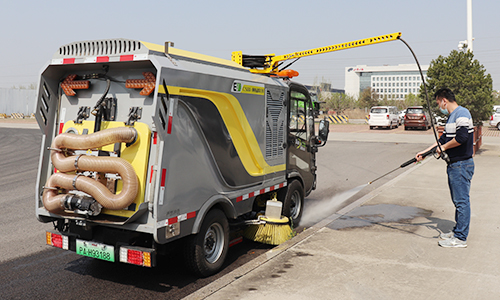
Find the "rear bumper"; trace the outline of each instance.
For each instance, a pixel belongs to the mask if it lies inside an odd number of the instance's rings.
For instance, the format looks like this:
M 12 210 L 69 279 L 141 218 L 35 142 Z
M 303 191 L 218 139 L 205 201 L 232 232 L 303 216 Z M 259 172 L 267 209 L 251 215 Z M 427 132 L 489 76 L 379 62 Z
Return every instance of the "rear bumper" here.
M 53 230 L 46 232 L 46 244 L 64 250 L 68 250 L 76 253 L 80 255 L 111 262 L 121 262 L 146 267 L 154 267 L 156 264 L 156 250 L 152 248 L 133 246 L 125 243 L 114 241 L 105 242 L 99 241 L 79 239 L 75 234 L 69 234 Z
M 368 122 L 369 126 L 390 126 L 391 124 L 390 120 L 371 120 L 371 118 Z
M 426 127 L 430 124 L 424 121 L 406 120 L 405 119 L 404 125 L 405 123 L 405 127 Z

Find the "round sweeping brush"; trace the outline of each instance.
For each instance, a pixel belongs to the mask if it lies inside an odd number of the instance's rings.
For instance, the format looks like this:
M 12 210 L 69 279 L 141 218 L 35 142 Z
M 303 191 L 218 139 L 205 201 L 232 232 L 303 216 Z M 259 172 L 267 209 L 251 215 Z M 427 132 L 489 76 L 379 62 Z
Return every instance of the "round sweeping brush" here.
M 281 202 L 277 200 L 275 195 L 274 199 L 267 201 L 265 216 L 260 216 L 257 222 L 248 226 L 245 230 L 243 234 L 246 238 L 259 242 L 272 245 L 278 245 L 292 238 L 295 234 L 289 224 L 289 220 L 286 216 L 281 216 L 282 204 Z

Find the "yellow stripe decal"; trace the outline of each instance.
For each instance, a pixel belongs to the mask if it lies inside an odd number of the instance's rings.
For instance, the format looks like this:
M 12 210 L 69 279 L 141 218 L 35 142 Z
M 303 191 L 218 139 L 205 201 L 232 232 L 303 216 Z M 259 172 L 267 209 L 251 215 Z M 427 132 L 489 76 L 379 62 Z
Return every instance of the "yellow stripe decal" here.
M 268 165 L 265 160 L 256 138 L 251 127 L 239 102 L 234 96 L 230 94 L 210 91 L 197 89 L 168 86 L 169 94 L 203 98 L 208 99 L 216 106 L 227 128 L 240 159 L 247 172 L 252 176 L 262 176 L 271 173 L 285 170 L 285 164 L 273 166 Z M 163 86 L 159 85 L 159 93 L 164 93 Z

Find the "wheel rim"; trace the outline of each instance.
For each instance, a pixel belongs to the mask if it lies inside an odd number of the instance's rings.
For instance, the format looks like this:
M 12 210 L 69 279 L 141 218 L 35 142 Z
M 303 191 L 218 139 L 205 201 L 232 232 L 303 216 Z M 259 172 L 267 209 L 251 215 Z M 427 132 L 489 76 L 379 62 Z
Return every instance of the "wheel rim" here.
M 291 196 L 290 211 L 290 216 L 294 221 L 299 215 L 301 210 L 301 206 L 302 204 L 300 200 L 302 199 L 298 190 L 295 190 Z
M 219 223 L 215 223 L 210 226 L 205 234 L 204 242 L 203 246 L 206 260 L 210 263 L 216 262 L 220 257 L 222 253 L 224 244 L 224 232 L 222 227 Z

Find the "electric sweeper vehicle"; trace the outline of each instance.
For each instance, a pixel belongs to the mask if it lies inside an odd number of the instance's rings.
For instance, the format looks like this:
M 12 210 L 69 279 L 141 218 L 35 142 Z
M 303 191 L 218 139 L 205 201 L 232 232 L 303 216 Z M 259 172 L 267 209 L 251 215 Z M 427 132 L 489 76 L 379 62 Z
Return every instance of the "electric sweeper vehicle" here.
M 184 258 L 192 271 L 200 276 L 208 276 L 218 271 L 222 266 L 230 245 L 240 242 L 242 237 L 229 237 L 232 225 L 265 226 L 289 226 L 283 215 L 296 225 L 300 220 L 305 198 L 316 186 L 316 152 L 327 140 L 329 122 L 322 120 L 316 133 L 311 98 L 305 86 L 290 80 L 298 73 L 280 66 L 285 60 L 399 39 L 400 32 L 281 56 L 255 56 L 234 52 L 230 61 L 177 49 L 169 42 L 159 45 L 134 40 L 116 39 L 76 42 L 61 46 L 41 73 L 36 111 L 36 119 L 43 133 L 36 187 L 36 215 L 40 222 L 53 222 L 54 230 L 46 232 L 47 244 L 83 255 L 112 262 L 120 262 L 149 267 L 155 266 L 157 255 L 165 252 L 171 242 L 178 241 L 182 243 Z M 273 235 L 276 231 L 260 232 L 253 230 L 250 235 Z M 283 237 L 263 241 L 276 244 L 291 237 Z M 275 212 L 262 215 L 269 199 L 268 211 Z

